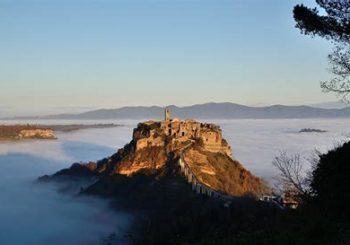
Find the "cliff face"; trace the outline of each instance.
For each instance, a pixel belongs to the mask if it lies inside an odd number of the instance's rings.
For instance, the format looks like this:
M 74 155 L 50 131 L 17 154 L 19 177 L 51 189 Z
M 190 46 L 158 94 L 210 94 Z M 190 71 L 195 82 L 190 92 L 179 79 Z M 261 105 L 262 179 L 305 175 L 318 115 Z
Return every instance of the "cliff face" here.
M 24 129 L 20 131 L 17 137 L 19 139 L 55 139 L 55 134 L 54 136 L 53 130 L 49 129 Z
M 232 159 L 232 152 L 225 139 L 223 139 L 220 128 L 213 124 L 204 124 L 192 120 L 184 121 L 172 120 L 160 122 L 148 121 L 140 124 L 134 129 L 132 141 L 115 154 L 96 163 L 82 164 L 75 164 L 69 169 L 58 172 L 56 175 L 78 175 L 82 173 L 89 176 L 93 175 L 101 178 L 115 176 L 124 176 L 131 177 L 140 173 L 147 173 L 161 176 L 165 169 L 172 168 L 173 171 L 179 172 L 179 167 L 178 162 L 181 157 L 188 164 L 195 176 L 201 183 L 210 188 L 221 193 L 239 196 L 247 194 L 259 195 L 268 192 L 268 189 L 261 180 L 253 175 L 248 171 L 237 161 Z
M 109 174 L 120 174 L 130 176 L 142 170 L 147 170 L 154 171 L 163 168 L 168 160 L 176 160 L 184 150 L 192 147 L 195 145 L 200 146 L 204 152 L 213 153 L 220 153 L 226 155 L 230 158 L 232 154 L 230 148 L 222 137 L 220 128 L 210 124 L 201 124 L 195 121 L 183 122 L 184 128 L 190 128 L 187 130 L 177 130 L 171 133 L 168 124 L 164 128 L 164 123 L 149 121 L 140 124 L 134 129 L 132 141 L 117 153 L 109 158 L 102 161 L 98 164 L 99 173 L 109 172 Z M 112 168 L 106 166 L 113 166 Z M 175 124 L 179 125 L 180 123 Z

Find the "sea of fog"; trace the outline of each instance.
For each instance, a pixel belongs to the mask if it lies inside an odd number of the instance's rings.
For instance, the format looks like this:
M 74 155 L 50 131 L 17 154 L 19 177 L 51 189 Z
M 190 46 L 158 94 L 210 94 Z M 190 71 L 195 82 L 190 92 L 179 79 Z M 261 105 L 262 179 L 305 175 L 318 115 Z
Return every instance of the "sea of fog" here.
M 39 176 L 52 173 L 69 166 L 74 162 L 82 161 L 97 160 L 112 154 L 131 139 L 132 129 L 137 125 L 137 121 L 130 120 L 116 121 L 70 121 L 51 120 L 47 121 L 20 122 L 0 121 L 7 124 L 18 123 L 62 124 L 79 123 L 111 123 L 124 124 L 120 127 L 97 129 L 87 129 L 64 133 L 57 133 L 58 140 L 32 140 L 0 143 L 0 244 L 105 244 L 104 239 L 111 234 L 115 234 L 114 244 L 125 244 L 123 237 L 132 219 L 130 214 L 112 211 L 107 200 L 102 200 L 95 198 L 79 198 L 58 192 L 56 186 L 36 184 L 35 180 Z M 277 119 L 265 120 L 243 119 L 241 120 L 205 120 L 217 123 L 222 127 L 224 136 L 232 148 L 234 156 L 250 171 L 268 181 L 272 180 L 276 172 L 272 165 L 272 159 L 282 151 L 286 151 L 290 154 L 300 154 L 305 161 L 305 170 L 310 166 L 307 160 L 311 158 L 316 150 L 325 152 L 341 142 L 347 139 L 350 134 L 350 120 L 344 119 Z M 301 128 L 313 128 L 326 130 L 326 133 L 297 133 Z
M 109 201 L 90 197 L 78 198 L 72 195 L 58 192 L 57 187 L 47 184 L 39 184 L 35 182 L 38 176 L 53 173 L 60 169 L 70 166 L 74 162 L 100 159 L 115 152 L 117 148 L 122 147 L 130 135 L 130 130 L 127 126 L 119 128 L 83 130 L 70 133 L 57 134 L 59 140 L 30 140 L 14 142 L 0 142 L 0 244 L 42 245 L 47 244 L 59 245 L 66 244 L 109 244 L 108 241 L 113 240 L 111 244 L 125 244 L 125 234 L 132 218 L 130 214 L 116 212 L 111 210 Z

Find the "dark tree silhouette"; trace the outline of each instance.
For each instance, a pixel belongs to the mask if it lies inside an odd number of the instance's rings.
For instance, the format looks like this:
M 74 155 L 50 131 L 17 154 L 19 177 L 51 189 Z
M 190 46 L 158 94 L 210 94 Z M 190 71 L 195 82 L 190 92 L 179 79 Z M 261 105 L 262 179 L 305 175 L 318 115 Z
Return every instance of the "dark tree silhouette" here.
M 294 7 L 294 18 L 296 22 L 296 27 L 300 29 L 303 34 L 322 37 L 332 41 L 336 46 L 333 53 L 328 56 L 330 64 L 330 71 L 336 76 L 329 81 L 321 82 L 321 87 L 324 92 L 333 92 L 342 97 L 345 101 L 350 92 L 350 0 L 316 0 L 316 2 L 323 11 L 323 16 L 317 8 L 309 8 L 301 4 Z
M 305 34 L 318 35 L 325 38 L 333 40 L 337 42 L 350 42 L 350 0 L 316 0 L 316 2 L 325 13 L 325 15 L 321 15 L 316 7 L 312 9 L 302 5 L 296 5 L 294 8 L 294 18 L 297 23 L 296 26 L 298 28 Z
M 292 191 L 296 193 L 300 198 L 304 196 L 308 195 L 308 177 L 304 174 L 303 165 L 299 154 L 293 155 L 289 155 L 285 152 L 281 152 L 278 156 L 275 157 L 272 163 L 274 167 L 278 170 L 279 174 L 279 183 L 281 186 L 283 192 L 288 191 Z
M 334 50 L 328 57 L 330 65 L 330 71 L 335 77 L 329 81 L 325 81 L 321 82 L 321 87 L 324 92 L 331 92 L 335 93 L 343 98 L 343 100 L 347 100 L 347 97 L 350 93 L 350 46 L 346 47 L 345 45 L 341 46 L 337 45 Z
M 350 211 L 349 207 L 350 197 L 350 142 L 348 142 L 334 149 L 325 154 L 321 154 L 319 162 L 316 166 L 312 174 L 312 180 L 310 185 L 313 193 L 313 198 L 315 202 L 315 206 L 321 209 L 323 213 L 329 216 L 333 219 L 341 219 L 349 221 L 350 219 Z

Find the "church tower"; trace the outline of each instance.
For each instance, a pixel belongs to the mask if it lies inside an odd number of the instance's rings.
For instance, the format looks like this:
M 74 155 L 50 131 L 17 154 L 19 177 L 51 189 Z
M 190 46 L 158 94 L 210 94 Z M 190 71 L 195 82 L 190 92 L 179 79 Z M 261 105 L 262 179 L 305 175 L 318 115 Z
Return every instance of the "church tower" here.
M 165 108 L 164 119 L 164 121 L 169 122 L 170 120 L 170 109 L 169 108 Z

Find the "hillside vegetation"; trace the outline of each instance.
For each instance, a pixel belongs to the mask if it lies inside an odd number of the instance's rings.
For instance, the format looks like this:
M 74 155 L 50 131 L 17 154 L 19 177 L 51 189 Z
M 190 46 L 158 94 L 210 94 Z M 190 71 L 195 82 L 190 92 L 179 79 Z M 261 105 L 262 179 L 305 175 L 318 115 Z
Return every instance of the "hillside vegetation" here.
M 256 196 L 260 196 L 264 193 L 266 194 L 271 192 L 270 188 L 259 178 L 255 176 L 248 171 L 237 161 L 222 153 L 214 153 L 206 151 L 198 146 L 194 146 L 185 151 L 184 158 L 187 163 L 191 168 L 197 179 L 206 185 L 217 191 L 231 195 L 238 196 L 249 195 Z

